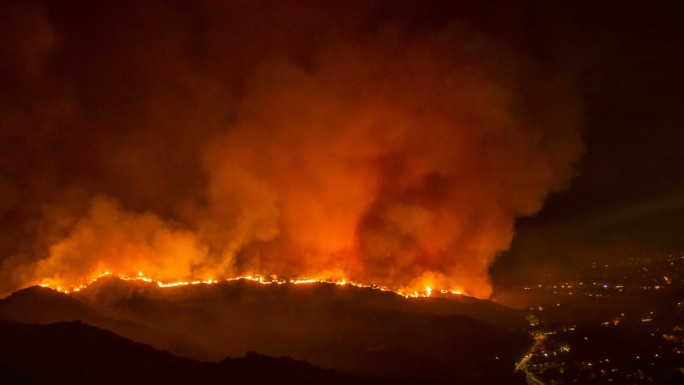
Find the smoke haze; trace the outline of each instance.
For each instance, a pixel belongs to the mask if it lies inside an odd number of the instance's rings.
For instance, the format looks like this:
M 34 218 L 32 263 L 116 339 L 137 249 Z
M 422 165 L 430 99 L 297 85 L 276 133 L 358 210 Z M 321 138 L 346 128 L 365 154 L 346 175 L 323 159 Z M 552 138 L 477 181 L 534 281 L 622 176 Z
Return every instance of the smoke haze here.
M 105 271 L 133 275 L 140 271 L 159 280 L 214 279 L 250 274 L 349 279 L 403 289 L 446 288 L 485 298 L 492 291 L 487 271 L 497 253 L 510 246 L 516 217 L 536 214 L 548 193 L 566 188 L 582 149 L 579 127 L 580 114 L 573 84 L 573 64 L 550 44 L 528 45 L 530 35 L 552 32 L 522 8 L 501 21 L 494 7 L 470 9 L 440 3 L 376 2 L 325 4 L 301 2 L 150 2 L 4 2 L 0 14 L 0 137 L 3 155 L 0 165 L 0 292 L 40 282 L 73 287 Z

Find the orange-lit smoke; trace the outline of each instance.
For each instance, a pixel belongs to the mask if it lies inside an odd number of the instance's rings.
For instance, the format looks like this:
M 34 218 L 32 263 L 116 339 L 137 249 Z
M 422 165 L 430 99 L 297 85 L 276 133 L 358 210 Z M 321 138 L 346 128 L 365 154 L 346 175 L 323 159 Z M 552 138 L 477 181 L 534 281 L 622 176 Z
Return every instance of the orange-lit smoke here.
M 506 250 L 514 234 L 514 218 L 537 213 L 547 193 L 564 188 L 573 173 L 573 165 L 581 151 L 576 103 L 567 74 L 543 71 L 531 58 L 498 39 L 479 34 L 457 22 L 414 30 L 399 22 L 379 23 L 375 32 L 359 34 L 329 33 L 324 40 L 306 48 L 306 60 L 287 43 L 248 57 L 241 66 L 207 48 L 207 64 L 194 62 L 172 48 L 144 60 L 167 63 L 177 59 L 184 63 L 175 73 L 162 73 L 133 104 L 145 111 L 140 120 L 111 113 L 111 124 L 128 127 L 121 148 L 102 147 L 93 162 L 107 172 L 95 182 L 85 177 L 72 183 L 76 203 L 63 204 L 67 214 L 43 221 L 38 232 L 45 250 L 35 258 L 5 258 L 21 285 L 48 279 L 64 287 L 77 286 L 105 271 L 133 276 L 138 272 L 162 281 L 219 279 L 248 274 L 355 280 L 397 289 L 432 288 L 454 290 L 485 298 L 491 292 L 487 269 L 499 251 Z M 182 84 L 183 96 L 165 94 L 167 77 Z M 209 46 L 226 56 L 217 46 L 235 42 L 218 39 Z
M 536 121 L 523 110 L 518 84 L 522 70 L 514 55 L 498 51 L 496 46 L 472 46 L 459 28 L 452 27 L 417 38 L 407 38 L 391 27 L 362 42 L 334 44 L 317 53 L 311 72 L 284 60 L 261 66 L 240 108 L 235 129 L 217 138 L 203 158 L 210 176 L 205 228 L 222 228 L 214 242 L 224 247 L 222 234 L 238 232 L 239 246 L 230 248 L 222 260 L 236 258 L 248 268 L 290 274 L 317 275 L 330 272 L 391 287 L 463 287 L 473 295 L 486 296 L 490 292 L 486 270 L 497 252 L 506 249 L 512 237 L 515 216 L 535 214 L 548 191 L 561 187 L 571 174 L 571 166 L 580 148 L 573 116 L 556 116 L 546 121 Z

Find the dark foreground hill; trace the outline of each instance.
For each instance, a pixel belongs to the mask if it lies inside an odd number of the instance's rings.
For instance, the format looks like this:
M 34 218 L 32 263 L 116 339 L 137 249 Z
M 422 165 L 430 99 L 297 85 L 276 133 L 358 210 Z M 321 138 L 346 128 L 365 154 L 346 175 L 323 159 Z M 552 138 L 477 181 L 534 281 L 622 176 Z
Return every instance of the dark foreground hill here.
M 118 336 L 110 332 L 78 322 L 63 322 L 45 325 L 29 325 L 0 320 L 0 381 L 3 385 L 82 384 L 174 385 L 253 384 L 340 384 L 383 385 L 389 382 L 361 378 L 324 369 L 286 358 L 273 358 L 251 353 L 243 358 L 227 359 L 217 363 L 208 363 L 175 356 Z M 405 385 L 422 383 L 406 381 Z
M 168 288 L 160 288 L 152 284 L 107 278 L 78 293 L 67 295 L 40 288 L 26 289 L 0 301 L 0 316 L 23 322 L 43 323 L 78 319 L 181 356 L 218 361 L 227 356 L 242 356 L 250 350 L 271 356 L 284 356 L 360 376 L 395 379 L 411 378 L 450 384 L 497 384 L 518 383 L 513 373 L 514 364 L 531 344 L 526 334 L 492 325 L 471 317 L 498 319 L 498 323 L 516 328 L 521 320 L 518 313 L 488 302 L 465 297 L 453 300 L 441 298 L 407 299 L 392 293 L 355 287 L 324 284 L 302 285 L 263 285 L 247 281 Z

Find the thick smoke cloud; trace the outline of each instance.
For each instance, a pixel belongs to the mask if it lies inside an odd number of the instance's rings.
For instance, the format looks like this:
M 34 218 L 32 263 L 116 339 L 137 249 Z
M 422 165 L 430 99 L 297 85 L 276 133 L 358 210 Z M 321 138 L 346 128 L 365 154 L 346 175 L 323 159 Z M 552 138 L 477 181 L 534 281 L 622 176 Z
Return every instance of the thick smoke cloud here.
M 0 180 L 2 290 L 43 281 L 74 286 L 104 271 L 126 274 L 144 273 L 162 280 L 215 279 L 244 274 L 343 278 L 385 285 L 396 289 L 434 287 L 458 289 L 477 296 L 489 295 L 488 267 L 498 252 L 506 249 L 514 235 L 514 218 L 538 212 L 547 193 L 564 188 L 573 173 L 573 165 L 581 151 L 577 108 L 570 71 L 548 50 L 522 45 L 530 27 L 523 21 L 493 27 L 471 9 L 431 10 L 439 4 L 412 4 L 417 10 L 376 3 L 330 8 L 315 4 L 215 4 L 211 2 L 179 6 L 170 2 L 114 4 L 73 2 L 3 4 L 3 33 L 1 111 L 3 159 Z

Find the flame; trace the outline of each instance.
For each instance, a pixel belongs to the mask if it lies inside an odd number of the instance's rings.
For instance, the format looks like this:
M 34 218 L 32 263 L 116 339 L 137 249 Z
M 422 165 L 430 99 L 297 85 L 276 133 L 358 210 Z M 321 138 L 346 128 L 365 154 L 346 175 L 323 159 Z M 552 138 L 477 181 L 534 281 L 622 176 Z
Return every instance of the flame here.
M 167 282 L 155 279 L 147 276 L 141 271 L 135 275 L 115 274 L 109 271 L 105 271 L 97 275 L 85 282 L 77 286 L 66 287 L 52 279 L 43 279 L 38 285 L 49 288 L 62 293 L 68 294 L 74 292 L 78 292 L 87 288 L 102 279 L 110 277 L 114 277 L 124 281 L 136 281 L 154 284 L 160 288 L 168 288 L 195 285 L 213 285 L 221 282 L 244 281 L 250 281 L 265 285 L 273 285 L 292 284 L 296 285 L 319 284 L 330 284 L 338 286 L 345 286 L 347 285 L 360 288 L 367 288 L 387 292 L 392 292 L 407 298 L 424 298 L 432 296 L 434 291 L 430 286 L 426 286 L 424 291 L 411 290 L 407 288 L 403 289 L 392 289 L 388 287 L 343 279 L 285 278 L 279 277 L 276 275 L 265 276 L 261 275 L 247 275 L 228 278 L 219 280 L 215 279 L 178 281 Z M 450 290 L 442 289 L 437 291 L 443 295 L 463 295 L 462 290 Z
M 463 293 L 485 299 L 493 292 L 488 269 L 498 254 L 511 245 L 516 218 L 538 213 L 548 193 L 562 190 L 576 173 L 576 161 L 582 152 L 578 101 L 568 65 L 550 66 L 559 71 L 539 71 L 547 62 L 538 63 L 506 36 L 501 39 L 455 17 L 438 22 L 388 18 L 352 11 L 339 27 L 320 24 L 330 11 L 307 7 L 302 19 L 288 8 L 287 17 L 276 11 L 277 23 L 257 12 L 248 19 L 264 21 L 238 35 L 225 28 L 203 28 L 202 41 L 208 45 L 199 56 L 174 38 L 136 47 L 129 35 L 108 33 L 87 22 L 94 30 L 76 30 L 73 36 L 101 36 L 96 50 L 81 49 L 91 43 L 56 35 L 54 40 L 68 45 L 59 51 L 74 68 L 53 73 L 51 65 L 19 78 L 44 76 L 49 89 L 69 89 L 65 94 L 50 92 L 9 115 L 11 146 L 23 149 L 8 160 L 17 170 L 0 202 L 18 221 L 4 221 L 0 260 L 0 293 L 39 282 L 62 291 L 74 291 L 106 271 L 123 279 L 147 281 L 165 287 L 238 279 L 273 282 L 272 272 L 295 284 L 326 282 L 380 288 L 412 298 Z M 136 114 L 122 114 L 117 103 L 90 103 L 80 97 L 93 94 L 124 101 Z M 183 30 L 165 22 L 177 19 L 153 12 L 142 12 L 161 19 L 139 25 L 166 25 L 168 31 Z M 222 20 L 245 15 L 220 6 L 215 16 Z M 132 71 L 111 71 L 111 60 L 135 64 Z M 35 119 L 47 125 L 40 136 L 32 135 Z M 19 33 L 27 47 L 42 39 Z M 24 93 L 11 87 L 0 91 L 0 97 Z M 114 131 L 119 139 L 112 146 L 102 146 Z M 118 86 L 118 76 L 139 89 Z M 82 81 L 82 65 L 86 65 L 90 81 Z M 300 39 L 313 32 L 326 38 Z M 72 147 L 86 152 L 74 158 Z M 52 164 L 47 178 L 42 165 Z M 131 29 L 132 36 L 149 34 Z M 293 20 L 304 29 L 290 28 Z

